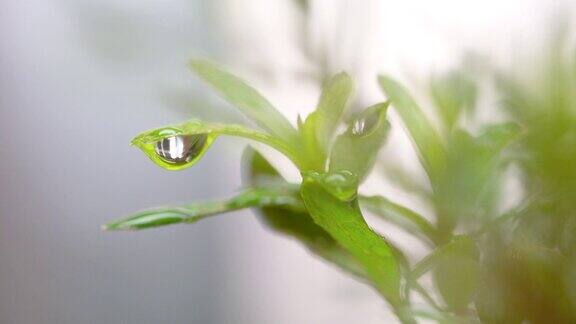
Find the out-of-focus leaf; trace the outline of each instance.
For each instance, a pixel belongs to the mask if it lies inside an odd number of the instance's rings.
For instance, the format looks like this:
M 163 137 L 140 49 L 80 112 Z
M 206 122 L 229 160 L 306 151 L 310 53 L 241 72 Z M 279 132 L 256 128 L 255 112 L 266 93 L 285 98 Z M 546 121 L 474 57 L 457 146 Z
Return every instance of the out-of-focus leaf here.
M 481 319 L 487 323 L 574 323 L 576 319 L 570 297 L 573 293 L 565 280 L 567 267 L 571 261 L 563 256 L 558 250 L 548 248 L 521 232 L 511 236 L 503 237 L 491 233 L 484 246 L 480 288 L 476 297 L 476 308 Z
M 507 287 L 506 283 L 497 281 L 491 276 L 481 276 L 477 293 L 475 300 L 475 305 L 478 315 L 478 316 L 482 323 L 509 324 L 519 324 L 524 323 L 522 313 L 515 309 L 508 299 L 514 294 L 513 287 Z M 504 291 L 508 288 L 511 291 Z
M 214 215 L 237 210 L 250 207 L 279 206 L 294 212 L 301 212 L 304 210 L 301 202 L 297 195 L 293 192 L 282 190 L 274 190 L 267 188 L 256 188 L 247 190 L 228 200 L 216 202 L 205 202 L 197 203 L 176 207 L 170 207 L 154 209 L 143 211 L 117 221 L 112 222 L 102 227 L 107 230 L 136 230 L 162 226 L 179 223 L 194 223 L 204 218 Z
M 305 155 L 311 160 L 309 170 L 324 171 L 326 159 L 334 135 L 352 92 L 353 88 L 353 83 L 350 77 L 345 73 L 341 73 L 334 76 L 324 87 L 318 104 L 316 110 L 309 115 L 304 122 L 299 124 L 300 133 L 304 143 Z
M 405 88 L 390 78 L 383 76 L 379 76 L 379 84 L 385 93 L 391 101 L 391 105 L 395 107 L 406 127 L 418 152 L 421 161 L 432 182 L 433 186 L 445 169 L 446 157 L 446 152 L 440 137 L 421 109 L 410 95 Z
M 258 124 L 262 128 L 293 145 L 297 145 L 298 141 L 296 131 L 289 121 L 277 110 L 272 105 L 272 104 L 253 88 L 241 79 L 225 71 L 209 60 L 203 59 L 193 59 L 190 63 L 191 69 L 202 79 L 216 89 L 225 99 L 238 108 L 248 117 Z
M 354 275 L 358 278 L 365 280 L 365 274 L 363 269 L 353 257 L 321 227 L 315 223 L 306 211 L 299 211 L 278 207 L 269 206 L 262 208 L 258 208 L 257 213 L 260 219 L 270 228 L 275 231 L 284 235 L 295 238 L 312 252 L 325 260 L 334 264 L 343 270 Z M 244 182 L 251 186 L 269 186 L 272 184 L 277 187 L 292 186 L 286 182 L 264 157 L 251 148 L 246 148 L 244 154 L 245 171 Z M 299 193 L 296 197 L 300 199 Z
M 475 103 L 477 92 L 476 85 L 464 72 L 458 71 L 453 71 L 437 77 L 433 78 L 430 83 L 430 89 L 432 98 L 439 114 L 448 130 L 452 129 L 458 118 L 463 110 L 472 108 Z
M 480 268 L 478 289 L 475 298 L 475 306 L 479 319 L 484 323 L 507 324 L 519 324 L 524 322 L 524 316 L 521 311 L 521 306 L 517 304 L 519 299 L 515 287 L 516 283 L 513 278 L 507 278 L 508 274 L 506 268 L 492 263 L 484 261 L 485 264 Z M 509 251 L 501 251 L 506 255 Z
M 426 184 L 419 181 L 419 177 L 416 177 L 413 172 L 410 171 L 400 164 L 401 162 L 382 159 L 378 159 L 375 165 L 377 172 L 381 172 L 386 179 L 391 181 L 392 184 L 404 190 L 405 192 L 412 193 L 424 199 L 430 199 L 431 193 Z
M 316 121 L 316 134 L 321 147 L 327 152 L 333 135 L 339 124 L 342 115 L 352 94 L 353 88 L 353 82 L 349 75 L 345 73 L 339 73 L 332 78 L 324 87 L 316 110 L 313 114 L 320 115 Z
M 246 138 L 266 144 L 282 153 L 292 160 L 297 165 L 299 165 L 299 156 L 289 144 L 273 136 L 238 125 L 231 125 L 212 123 L 208 123 L 197 120 L 192 120 L 179 124 L 167 126 L 143 132 L 134 138 L 131 143 L 139 148 L 154 162 L 158 165 L 168 170 L 180 170 L 194 165 L 204 154 L 219 135 L 226 135 Z M 183 160 L 179 162 L 168 161 L 158 154 L 158 146 L 162 141 L 171 138 L 181 138 L 198 144 L 189 150 L 189 158 Z
M 521 128 L 518 124 L 511 122 L 505 122 L 507 123 L 496 124 L 486 127 L 478 137 L 478 143 L 492 150 L 493 153 L 497 154 L 508 145 L 518 138 L 521 132 Z
M 325 230 L 352 255 L 363 267 L 368 277 L 379 291 L 390 303 L 395 308 L 401 307 L 402 303 L 400 295 L 400 273 L 399 264 L 393 250 L 383 238 L 376 233 L 368 226 L 358 208 L 357 201 L 344 201 L 328 192 L 320 182 L 325 175 L 316 173 L 304 174 L 304 178 L 301 188 L 301 192 L 304 203 L 313 220 Z
M 472 302 L 478 287 L 479 275 L 479 265 L 478 261 L 465 254 L 454 253 L 444 256 L 437 264 L 433 271 L 434 282 L 437 288 L 444 300 L 451 310 L 459 311 L 463 311 L 467 309 L 468 305 Z
M 449 242 L 437 248 L 431 253 L 416 264 L 412 271 L 411 280 L 416 280 L 434 267 L 438 263 L 440 259 L 447 255 L 457 253 L 461 253 L 469 255 L 476 259 L 479 253 L 473 241 L 469 236 L 463 235 L 457 235 Z
M 472 300 L 478 286 L 479 269 L 478 260 L 478 251 L 474 242 L 467 236 L 462 235 L 456 237 L 450 242 L 440 247 L 435 250 L 416 265 L 413 270 L 411 280 L 415 281 L 427 271 L 432 270 L 435 285 L 446 303 L 453 310 L 461 311 L 465 309 Z
M 364 179 L 373 166 L 375 162 L 377 155 L 387 136 L 390 126 L 386 118 L 386 114 L 388 103 L 386 102 L 369 107 L 359 116 L 354 120 L 345 133 L 338 136 L 331 152 L 329 167 L 330 172 L 345 170 L 349 171 L 356 175 L 361 182 Z
M 505 123 L 488 126 L 476 137 L 461 129 L 455 129 L 451 135 L 446 165 L 446 171 L 436 184 L 435 198 L 436 206 L 439 211 L 438 228 L 442 232 L 441 237 L 449 234 L 459 221 L 470 226 L 480 226 L 491 218 L 499 201 L 498 200 L 503 168 L 501 162 L 502 150 L 516 138 L 520 131 L 519 126 L 513 123 Z
M 393 202 L 386 198 L 381 196 L 371 196 L 367 197 L 361 196 L 359 198 L 360 205 L 378 216 L 398 226 L 422 239 L 427 243 L 431 243 L 435 242 L 436 233 L 432 224 L 424 217 L 408 208 Z

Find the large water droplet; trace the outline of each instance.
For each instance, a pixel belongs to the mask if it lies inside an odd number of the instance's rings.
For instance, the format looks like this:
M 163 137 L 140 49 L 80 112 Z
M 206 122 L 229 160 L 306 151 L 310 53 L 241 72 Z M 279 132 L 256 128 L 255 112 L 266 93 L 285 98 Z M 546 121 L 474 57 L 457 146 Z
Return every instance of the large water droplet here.
M 207 138 L 207 134 L 196 134 L 194 135 L 179 135 L 167 137 L 157 142 L 155 149 L 157 155 L 163 160 L 168 163 L 178 165 L 188 163 L 201 153 L 202 150 L 205 145 Z
M 357 190 L 358 186 L 358 179 L 356 175 L 349 171 L 345 170 L 341 170 L 339 171 L 330 173 L 325 175 L 323 179 L 323 183 L 327 186 L 325 186 L 329 192 L 341 200 L 346 201 L 353 199 L 356 195 Z

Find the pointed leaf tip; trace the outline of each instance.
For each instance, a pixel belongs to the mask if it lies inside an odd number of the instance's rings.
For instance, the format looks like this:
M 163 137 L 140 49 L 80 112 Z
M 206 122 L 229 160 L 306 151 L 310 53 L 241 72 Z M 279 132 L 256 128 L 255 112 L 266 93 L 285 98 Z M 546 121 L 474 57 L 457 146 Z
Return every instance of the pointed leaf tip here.
M 420 107 L 405 88 L 403 86 L 387 76 L 379 75 L 378 80 L 381 88 L 391 101 L 391 105 L 395 107 L 407 130 L 417 151 L 421 161 L 433 185 L 434 185 L 442 173 L 444 172 L 446 160 L 446 151 L 443 143 L 439 135 Z

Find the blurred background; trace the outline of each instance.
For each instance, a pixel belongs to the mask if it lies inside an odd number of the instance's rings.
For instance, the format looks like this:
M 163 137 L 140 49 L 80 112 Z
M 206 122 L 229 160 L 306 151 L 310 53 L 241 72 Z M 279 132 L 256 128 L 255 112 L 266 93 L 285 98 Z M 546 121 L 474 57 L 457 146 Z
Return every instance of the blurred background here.
M 296 243 L 267 231 L 249 212 L 239 212 L 206 220 L 194 226 L 176 226 L 134 233 L 108 233 L 100 230 L 101 224 L 143 208 L 166 204 L 226 197 L 240 189 L 240 156 L 244 142 L 223 138 L 196 167 L 180 173 L 169 173 L 153 165 L 141 153 L 127 145 L 132 136 L 143 130 L 195 116 L 213 120 L 242 120 L 238 114 L 204 87 L 187 70 L 185 61 L 192 56 L 207 56 L 221 62 L 252 83 L 294 122 L 298 114 L 313 110 L 322 76 L 345 70 L 351 72 L 358 84 L 356 103 L 362 107 L 382 99 L 374 78 L 381 71 L 418 86 L 417 77 L 458 66 L 467 52 L 479 52 L 484 60 L 496 65 L 528 59 L 559 12 L 570 17 L 576 5 L 570 1 L 524 0 L 495 1 L 449 0 L 425 1 L 412 0 L 310 1 L 305 11 L 301 1 L 279 0 L 177 0 L 171 1 L 149 0 L 28 0 L 0 2 L 0 323 L 379 323 L 393 321 L 383 302 L 370 289 L 313 258 Z M 421 173 L 406 136 L 397 126 L 382 154 Z M 402 194 L 374 179 L 363 190 L 379 190 L 402 201 Z M 286 167 L 286 174 L 294 176 L 294 171 Z

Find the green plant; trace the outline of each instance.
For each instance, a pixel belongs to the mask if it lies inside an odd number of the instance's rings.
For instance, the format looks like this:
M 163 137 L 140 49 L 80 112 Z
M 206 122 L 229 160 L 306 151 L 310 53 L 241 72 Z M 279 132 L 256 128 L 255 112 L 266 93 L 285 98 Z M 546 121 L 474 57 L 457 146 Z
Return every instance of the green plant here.
M 296 237 L 322 257 L 367 280 L 379 291 L 406 322 L 411 321 L 401 290 L 400 262 L 396 251 L 386 240 L 367 225 L 359 209 L 357 193 L 358 186 L 372 167 L 388 132 L 389 124 L 386 118 L 388 103 L 384 102 L 367 108 L 354 118 L 344 133 L 337 135 L 336 130 L 353 89 L 351 78 L 343 73 L 334 76 L 324 88 L 316 110 L 295 128 L 262 96 L 243 81 L 206 60 L 193 60 L 190 66 L 202 79 L 219 91 L 222 96 L 237 107 L 263 130 L 256 130 L 238 125 L 221 125 L 194 120 L 145 132 L 136 137 L 131 143 L 140 148 L 155 163 L 168 170 L 179 170 L 192 166 L 206 151 L 219 135 L 237 136 L 264 143 L 288 157 L 300 171 L 303 179 L 300 185 L 289 184 L 257 153 L 248 150 L 251 175 L 251 187 L 230 200 L 145 211 L 106 226 L 107 230 L 137 229 L 177 223 L 191 223 L 213 214 L 249 207 L 261 207 L 262 216 L 273 228 Z
M 206 60 L 194 60 L 191 65 L 197 74 L 259 126 L 259 130 L 239 125 L 223 125 L 194 120 L 145 132 L 132 140 L 153 162 L 168 170 L 179 170 L 192 166 L 220 135 L 239 136 L 268 145 L 289 158 L 300 171 L 302 183 L 288 183 L 261 154 L 249 148 L 245 152 L 245 190 L 230 199 L 143 211 L 105 226 L 109 230 L 132 230 L 178 223 L 192 223 L 212 215 L 244 208 L 255 208 L 259 216 L 272 230 L 296 238 L 313 253 L 373 287 L 385 298 L 402 323 L 415 323 L 418 317 L 427 317 L 443 323 L 522 323 L 571 323 L 576 321 L 576 295 L 572 292 L 576 282 L 574 195 L 576 191 L 576 78 L 574 64 L 564 56 L 564 42 L 557 40 L 536 86 L 523 84 L 525 77 L 515 78 L 506 73 L 497 73 L 496 82 L 503 104 L 499 108 L 509 121 L 484 125 L 473 132 L 461 125 L 465 115 L 473 116 L 478 95 L 477 81 L 465 70 L 450 72 L 432 79 L 429 90 L 439 124 L 435 125 L 403 86 L 386 76 L 379 76 L 378 83 L 389 100 L 364 109 L 347 123 L 342 120 L 353 88 L 351 77 L 341 72 L 326 83 L 316 109 L 294 128 L 267 100 L 241 80 Z M 358 195 L 358 188 L 375 163 L 379 149 L 384 143 L 390 126 L 386 117 L 389 101 L 399 115 L 412 141 L 430 186 L 416 190 L 433 211 L 433 221 L 385 197 Z M 429 255 L 415 263 L 409 262 L 406 254 L 369 226 L 363 215 L 364 209 L 412 234 L 429 247 Z M 517 166 L 525 190 L 521 200 L 510 209 L 501 208 L 507 197 L 503 187 L 510 166 Z M 423 310 L 413 303 L 413 293 L 419 294 L 427 305 Z M 434 285 L 428 288 L 420 279 L 429 275 Z M 347 130 L 338 134 L 337 129 L 344 123 Z

